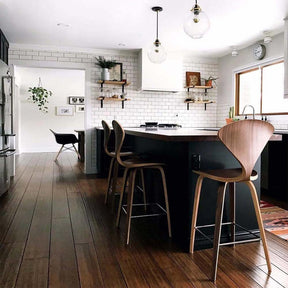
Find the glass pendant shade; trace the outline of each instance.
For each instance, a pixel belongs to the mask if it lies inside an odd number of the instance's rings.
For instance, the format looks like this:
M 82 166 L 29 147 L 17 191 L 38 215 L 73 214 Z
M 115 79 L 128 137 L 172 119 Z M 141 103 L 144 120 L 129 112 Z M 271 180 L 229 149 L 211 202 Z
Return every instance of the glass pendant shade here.
M 156 40 L 153 45 L 149 48 L 148 52 L 148 56 L 149 60 L 153 63 L 161 63 L 165 61 L 167 57 L 167 54 L 164 48 L 161 44 L 161 43 Z
M 189 15 L 184 23 L 184 30 L 188 35 L 194 39 L 198 39 L 202 38 L 205 33 L 209 30 L 210 26 L 210 22 L 208 17 L 207 16 L 201 9 L 197 4 L 197 1 L 195 7 L 191 10 L 191 14 Z
M 149 59 L 152 63 L 156 63 L 159 64 L 165 61 L 167 57 L 167 54 L 161 43 L 158 38 L 158 13 L 162 11 L 163 9 L 162 7 L 156 6 L 154 7 L 152 7 L 152 11 L 156 12 L 157 13 L 156 30 L 156 39 L 155 41 L 148 51 L 147 55 Z

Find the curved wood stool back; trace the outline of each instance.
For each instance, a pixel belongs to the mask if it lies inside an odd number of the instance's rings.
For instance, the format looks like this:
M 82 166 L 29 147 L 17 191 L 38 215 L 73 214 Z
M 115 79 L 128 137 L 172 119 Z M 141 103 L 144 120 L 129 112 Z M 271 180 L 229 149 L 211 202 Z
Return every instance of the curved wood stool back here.
M 170 216 L 168 198 L 166 182 L 165 174 L 163 168 L 164 164 L 162 163 L 145 162 L 145 161 L 140 159 L 136 159 L 122 160 L 121 150 L 125 137 L 125 133 L 123 129 L 119 123 L 115 119 L 112 123 L 115 135 L 115 150 L 117 162 L 125 168 L 125 175 L 129 169 L 130 174 L 129 177 L 129 186 L 127 204 L 127 210 L 126 233 L 126 244 L 129 245 L 130 232 L 132 213 L 133 201 L 133 197 L 135 185 L 135 177 L 138 170 L 140 170 L 143 176 L 143 169 L 156 169 L 160 170 L 163 187 L 165 201 L 166 211 L 162 208 L 166 213 L 167 218 L 168 230 L 169 237 L 171 237 L 171 231 Z M 124 189 L 122 189 L 121 192 L 118 210 L 117 220 L 116 225 L 119 226 L 120 217 L 121 213 L 123 198 Z
M 109 141 L 111 134 L 111 130 L 108 124 L 103 120 L 102 119 L 102 124 L 104 132 L 104 150 L 107 155 L 111 157 L 109 170 L 108 177 L 108 183 L 106 192 L 105 197 L 105 204 L 107 204 L 109 195 L 110 193 L 114 198 L 116 191 L 117 182 L 118 174 L 118 170 L 119 166 L 117 161 L 116 159 L 116 155 L 115 151 L 109 151 L 108 147 Z M 141 178 L 142 184 L 143 198 L 145 205 L 146 203 L 146 199 L 144 181 L 143 171 L 141 169 Z M 123 184 L 121 190 L 125 191 L 126 184 L 127 180 L 127 176 L 128 170 L 126 171 L 125 169 L 123 177 Z M 132 156 L 135 154 L 132 152 L 121 152 L 120 155 L 123 157 Z M 112 208 L 113 210 L 114 200 L 113 202 Z
M 112 189 L 112 184 L 111 180 L 112 176 L 112 170 L 113 170 L 116 158 L 115 157 L 115 153 L 111 153 L 108 148 L 108 145 L 111 133 L 111 130 L 109 126 L 106 121 L 102 120 L 102 125 L 104 133 L 104 150 L 107 155 L 111 157 L 109 169 L 108 178 L 108 183 L 106 192 L 105 197 L 105 204 L 109 203 L 108 202 L 108 197 Z M 119 168 L 118 167 L 116 168 L 115 166 L 115 170 Z M 118 172 L 117 173 L 118 175 Z
M 220 129 L 218 133 L 218 137 L 238 161 L 242 168 L 201 171 L 192 171 L 199 174 L 197 181 L 195 191 L 191 229 L 190 248 L 190 253 L 194 252 L 195 233 L 198 228 L 196 225 L 202 183 L 204 178 L 208 178 L 219 182 L 216 210 L 213 249 L 213 269 L 211 279 L 216 282 L 219 248 L 219 246 L 227 243 L 220 243 L 222 220 L 226 186 L 229 182 L 230 201 L 231 209 L 230 217 L 232 226 L 231 231 L 232 242 L 227 244 L 235 244 L 235 213 L 235 182 L 243 182 L 249 187 L 251 194 L 262 241 L 269 273 L 271 272 L 271 266 L 263 224 L 259 206 L 259 202 L 256 189 L 252 181 L 257 178 L 257 172 L 253 170 L 256 162 L 262 151 L 272 135 L 274 131 L 274 127 L 269 123 L 258 120 L 242 120 L 227 125 Z

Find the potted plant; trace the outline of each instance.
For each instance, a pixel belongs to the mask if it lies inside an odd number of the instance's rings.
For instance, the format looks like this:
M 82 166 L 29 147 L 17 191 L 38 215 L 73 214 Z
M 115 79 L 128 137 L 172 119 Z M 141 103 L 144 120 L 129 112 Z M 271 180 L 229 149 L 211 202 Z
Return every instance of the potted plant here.
M 43 88 L 41 83 L 41 79 L 39 77 L 39 83 L 38 87 L 29 87 L 28 92 L 32 93 L 31 94 L 28 98 L 28 100 L 32 100 L 32 102 L 37 104 L 39 110 L 43 112 L 44 113 L 48 113 L 48 107 L 46 106 L 49 102 L 48 100 L 49 96 L 52 96 L 52 92 L 47 90 L 48 89 Z
M 110 69 L 116 66 L 116 61 L 112 60 L 107 60 L 102 56 L 98 56 L 100 57 L 96 57 L 96 65 L 102 68 L 102 80 L 110 80 L 110 76 L 109 69 Z
M 236 118 L 235 117 L 235 111 L 234 106 L 233 106 L 229 108 L 229 118 L 226 118 L 226 124 L 230 124 L 231 123 L 240 120 Z
M 213 87 L 213 82 L 215 86 L 217 86 L 216 83 L 216 79 L 217 81 L 218 77 L 210 76 L 207 78 L 200 78 L 203 79 L 205 82 L 205 86 L 208 86 Z

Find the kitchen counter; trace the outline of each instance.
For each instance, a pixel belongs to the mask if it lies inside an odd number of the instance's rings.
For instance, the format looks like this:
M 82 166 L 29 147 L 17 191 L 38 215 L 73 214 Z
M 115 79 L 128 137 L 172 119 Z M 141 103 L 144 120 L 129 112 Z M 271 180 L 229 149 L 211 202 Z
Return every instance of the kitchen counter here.
M 187 252 L 189 248 L 191 219 L 193 206 L 195 186 L 197 179 L 197 175 L 191 171 L 200 167 L 202 169 L 212 169 L 240 167 L 239 163 L 235 159 L 232 155 L 218 138 L 215 130 L 202 130 L 194 128 L 179 128 L 174 130 L 158 128 L 157 130 L 147 130 L 144 128 L 136 128 L 128 127 L 124 129 L 126 134 L 124 146 L 128 147 L 130 151 L 150 156 L 156 161 L 160 161 L 166 164 L 165 168 L 168 190 L 170 211 L 171 215 L 172 237 L 175 242 Z M 248 229 L 257 231 L 258 227 L 249 190 L 242 182 L 237 185 L 237 203 L 236 214 L 238 215 L 240 224 Z M 218 187 L 216 181 L 205 180 L 203 183 L 203 195 L 199 209 L 198 225 L 210 223 L 214 223 L 217 191 Z M 161 182 L 158 177 L 152 177 L 151 172 L 145 171 L 147 198 L 151 200 L 161 199 Z M 257 189 L 258 197 L 260 197 L 261 160 L 259 158 L 254 169 L 258 172 L 259 177 L 254 183 Z M 97 149 L 99 152 L 103 144 L 103 131 L 101 128 L 97 130 Z M 210 243 L 200 238 L 196 241 L 196 248 L 208 247 Z M 229 202 L 224 209 L 224 222 L 228 220 L 229 210 Z M 283 135 L 273 135 L 270 140 L 277 141 L 281 141 Z M 245 232 L 241 237 L 247 238 L 252 237 Z M 223 229 L 223 235 L 228 234 L 227 230 Z M 106 157 L 103 150 L 102 157 Z M 102 159 L 99 154 L 97 159 Z
M 150 131 L 143 128 L 125 128 L 126 138 L 125 138 L 136 153 L 146 154 L 153 158 L 166 164 L 165 168 L 168 190 L 170 211 L 171 215 L 172 237 L 175 242 L 187 252 L 189 248 L 191 217 L 192 213 L 195 187 L 197 179 L 197 175 L 191 171 L 200 167 L 202 169 L 219 169 L 237 167 L 241 166 L 217 137 L 217 131 L 211 131 L 188 128 L 179 128 L 175 130 L 159 129 Z M 248 187 L 242 183 L 238 183 L 236 188 L 237 202 L 236 214 L 240 224 L 248 229 L 258 231 L 258 227 L 250 194 Z M 218 186 L 217 181 L 204 180 L 201 201 L 199 209 L 198 225 L 203 225 L 209 223 L 214 223 L 217 198 L 216 199 Z M 152 177 L 149 171 L 145 171 L 146 186 L 148 194 L 148 199 L 157 199 L 162 196 L 159 177 Z M 254 169 L 258 172 L 259 177 L 254 183 L 257 189 L 258 197 L 260 197 L 260 182 L 261 172 L 260 165 L 261 160 L 259 158 Z M 204 247 L 209 247 L 210 243 L 197 234 L 196 249 L 200 249 Z M 228 221 L 229 209 L 229 203 L 226 203 L 224 210 L 224 215 L 223 222 Z M 282 135 L 273 135 L 270 140 L 277 141 L 281 141 Z M 242 231 L 237 234 L 247 239 L 252 237 L 247 233 Z M 223 229 L 223 235 L 228 236 L 228 230 Z M 208 234 L 213 234 L 213 231 L 208 229 Z
M 187 142 L 194 141 L 198 142 L 199 141 L 219 141 L 217 135 L 219 128 L 203 128 L 199 129 L 195 128 L 187 128 L 167 129 L 163 129 L 159 128 L 156 130 L 148 130 L 145 128 L 124 128 L 126 134 L 129 135 L 138 136 L 157 140 L 183 142 L 181 141 Z M 281 135 L 273 134 L 270 140 L 277 141 L 281 141 L 282 139 Z M 286 130 L 286 131 L 288 135 L 288 130 Z

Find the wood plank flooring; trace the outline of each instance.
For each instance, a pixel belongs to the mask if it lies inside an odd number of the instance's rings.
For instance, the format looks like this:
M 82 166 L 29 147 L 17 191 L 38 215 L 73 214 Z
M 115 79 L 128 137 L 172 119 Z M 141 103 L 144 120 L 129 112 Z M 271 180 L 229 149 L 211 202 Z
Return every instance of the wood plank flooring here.
M 13 180 L 11 189 L 0 200 L 0 287 L 34 288 L 51 287 L 68 288 L 89 287 L 125 287 L 134 288 L 151 287 L 155 288 L 222 287 L 288 287 L 288 243 L 267 232 L 270 255 L 272 264 L 272 274 L 268 277 L 262 245 L 258 243 L 237 245 L 235 249 L 224 247 L 220 249 L 217 285 L 208 280 L 211 272 L 212 249 L 197 251 L 192 255 L 183 252 L 168 239 L 166 228 L 161 230 L 161 222 L 154 219 L 136 220 L 132 223 L 130 246 L 125 247 L 124 218 L 121 222 L 120 229 L 115 229 L 115 214 L 111 210 L 111 206 L 104 206 L 104 194 L 106 186 L 106 180 L 83 174 L 81 165 L 73 153 L 62 153 L 57 164 L 53 161 L 55 153 L 35 153 L 16 156 L 16 175 Z

